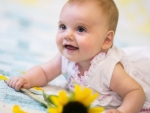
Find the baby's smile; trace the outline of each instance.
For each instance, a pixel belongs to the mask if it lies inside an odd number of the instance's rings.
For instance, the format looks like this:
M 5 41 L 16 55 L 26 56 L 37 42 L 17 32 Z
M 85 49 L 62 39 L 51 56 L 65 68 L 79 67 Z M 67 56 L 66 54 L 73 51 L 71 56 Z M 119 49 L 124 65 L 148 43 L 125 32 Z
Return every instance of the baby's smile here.
M 70 50 L 78 50 L 80 48 L 70 45 L 66 45 L 68 44 L 64 45 L 64 48 Z

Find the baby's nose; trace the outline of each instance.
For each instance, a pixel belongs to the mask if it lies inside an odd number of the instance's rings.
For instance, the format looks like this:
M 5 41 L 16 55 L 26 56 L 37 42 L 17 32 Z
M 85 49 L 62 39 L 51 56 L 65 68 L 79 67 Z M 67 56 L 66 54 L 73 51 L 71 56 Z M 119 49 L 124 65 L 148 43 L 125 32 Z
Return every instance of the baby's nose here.
M 64 35 L 64 39 L 69 40 L 74 40 L 75 36 L 74 38 L 74 32 L 71 30 L 66 30 Z

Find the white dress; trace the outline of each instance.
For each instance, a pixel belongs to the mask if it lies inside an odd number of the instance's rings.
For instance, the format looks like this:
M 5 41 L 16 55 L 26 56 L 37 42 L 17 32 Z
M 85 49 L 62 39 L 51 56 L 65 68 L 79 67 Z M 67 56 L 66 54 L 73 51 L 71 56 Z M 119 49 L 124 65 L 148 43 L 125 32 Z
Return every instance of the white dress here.
M 91 62 L 91 66 L 90 66 L 89 70 L 84 72 L 84 76 L 80 76 L 79 78 L 78 74 L 80 73 L 78 67 L 75 62 L 68 61 L 66 58 L 62 57 L 62 74 L 64 75 L 68 82 L 68 89 L 73 90 L 75 84 L 80 84 L 78 85 L 89 87 L 100 94 L 100 95 L 93 103 L 94 106 L 102 106 L 108 109 L 112 108 L 116 108 L 121 105 L 122 101 L 122 99 L 118 94 L 114 92 L 109 88 L 113 70 L 114 70 L 115 65 L 119 62 L 123 63 L 124 68 L 128 74 L 134 78 L 143 88 L 146 94 L 146 101 L 142 109 L 141 110 L 142 113 L 150 113 L 150 48 L 142 47 L 137 48 L 131 47 L 133 48 L 127 48 L 123 50 L 114 46 L 106 53 L 100 53 L 96 56 L 95 56 Z

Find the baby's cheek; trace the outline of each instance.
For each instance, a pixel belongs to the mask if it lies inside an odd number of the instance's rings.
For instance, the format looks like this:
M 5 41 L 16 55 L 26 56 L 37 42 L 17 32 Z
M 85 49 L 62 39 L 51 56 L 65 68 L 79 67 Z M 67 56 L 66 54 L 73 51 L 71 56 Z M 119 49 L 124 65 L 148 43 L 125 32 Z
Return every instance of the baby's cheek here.
M 63 41 L 64 37 L 63 33 L 59 33 L 59 31 L 56 36 L 56 42 L 59 43 Z

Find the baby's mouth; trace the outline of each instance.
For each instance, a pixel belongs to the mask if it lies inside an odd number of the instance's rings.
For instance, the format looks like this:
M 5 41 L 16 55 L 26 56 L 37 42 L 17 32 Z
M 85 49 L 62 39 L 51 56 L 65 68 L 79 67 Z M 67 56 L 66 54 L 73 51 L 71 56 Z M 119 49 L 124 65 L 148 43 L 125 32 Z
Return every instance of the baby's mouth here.
M 80 48 L 70 45 L 64 45 L 65 48 L 71 50 L 76 50 Z

